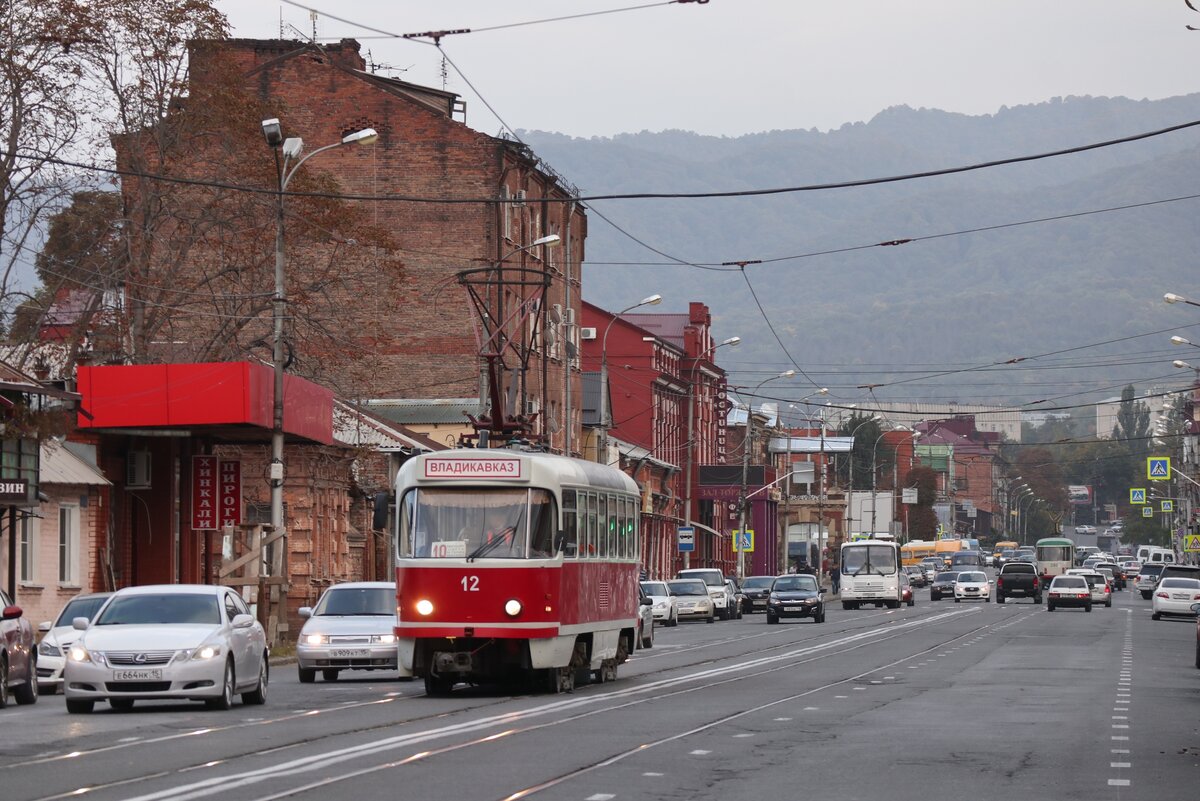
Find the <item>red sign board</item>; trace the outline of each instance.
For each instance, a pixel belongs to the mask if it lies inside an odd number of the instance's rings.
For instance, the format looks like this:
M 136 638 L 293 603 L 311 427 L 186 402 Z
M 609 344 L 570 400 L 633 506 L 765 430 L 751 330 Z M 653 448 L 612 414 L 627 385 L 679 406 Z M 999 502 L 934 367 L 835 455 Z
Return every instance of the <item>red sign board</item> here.
M 197 530 L 217 530 L 227 525 L 239 525 L 241 521 L 241 463 L 235 460 L 220 460 L 215 456 L 193 456 L 192 471 L 192 529 Z
M 218 511 L 220 527 L 241 525 L 242 519 L 241 472 L 241 462 L 236 460 L 220 460 L 219 465 L 219 480 L 218 493 L 219 507 Z

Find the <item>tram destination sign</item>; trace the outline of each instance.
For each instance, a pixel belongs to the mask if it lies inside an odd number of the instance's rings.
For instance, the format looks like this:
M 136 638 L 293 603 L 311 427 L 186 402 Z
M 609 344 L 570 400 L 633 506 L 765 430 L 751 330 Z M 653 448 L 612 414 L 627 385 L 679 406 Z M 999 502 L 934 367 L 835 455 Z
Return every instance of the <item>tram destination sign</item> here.
M 470 458 L 466 457 L 432 457 L 425 458 L 423 477 L 427 479 L 498 479 L 521 480 L 525 478 L 523 460 L 517 457 Z

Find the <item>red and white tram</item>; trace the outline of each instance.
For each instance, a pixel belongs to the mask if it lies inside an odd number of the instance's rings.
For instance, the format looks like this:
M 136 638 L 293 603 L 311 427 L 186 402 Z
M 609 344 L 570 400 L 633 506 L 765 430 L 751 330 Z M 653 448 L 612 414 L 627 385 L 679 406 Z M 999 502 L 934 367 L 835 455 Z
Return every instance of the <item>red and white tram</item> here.
M 445 695 L 457 684 L 533 679 L 550 692 L 570 691 L 578 678 L 615 679 L 617 667 L 633 651 L 638 605 L 639 516 L 641 501 L 636 484 L 626 474 L 605 465 L 543 453 L 512 450 L 460 449 L 417 456 L 403 464 L 396 481 L 397 632 L 400 674 L 424 678 L 427 694 Z

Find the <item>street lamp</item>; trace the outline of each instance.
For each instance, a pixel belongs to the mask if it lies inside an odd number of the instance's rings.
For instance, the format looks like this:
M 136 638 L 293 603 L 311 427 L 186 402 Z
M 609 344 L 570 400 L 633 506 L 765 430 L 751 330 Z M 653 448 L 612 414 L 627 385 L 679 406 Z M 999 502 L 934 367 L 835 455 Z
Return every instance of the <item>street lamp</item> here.
M 685 525 L 694 530 L 692 516 L 692 481 L 695 449 L 694 444 L 695 386 L 695 366 L 693 362 L 690 373 L 690 380 L 688 385 L 687 456 L 685 483 Z M 738 336 L 733 336 L 706 349 L 696 357 L 695 362 L 705 359 L 719 348 L 725 346 L 737 347 L 742 339 Z M 683 568 L 687 570 L 690 566 L 690 551 L 683 551 Z
M 872 530 L 869 536 L 874 539 L 876 523 L 877 494 L 876 489 L 877 467 L 876 462 L 877 448 L 878 444 L 886 434 L 891 432 L 884 431 L 880 434 L 873 445 L 872 450 L 872 515 L 871 519 L 872 525 Z M 898 426 L 895 431 L 902 430 L 909 431 L 914 441 L 923 434 L 919 431 L 913 431 L 902 426 Z
M 316 149 L 302 157 L 303 141 L 300 137 L 283 138 L 280 119 L 272 118 L 261 122 L 266 143 L 274 150 L 277 173 L 275 260 L 273 306 L 273 419 L 269 479 L 271 494 L 271 524 L 273 533 L 284 531 L 283 506 L 284 459 L 284 374 L 285 356 L 283 330 L 286 307 L 285 285 L 284 197 L 288 184 L 302 165 L 317 154 L 348 144 L 374 144 L 378 138 L 377 132 L 371 127 L 345 135 L 340 141 Z
M 854 446 L 854 437 L 858 430 L 869 423 L 882 421 L 882 419 L 878 414 L 874 414 L 853 428 L 850 433 L 851 445 L 851 449 L 849 455 L 849 461 L 848 480 L 850 496 L 849 511 L 847 522 L 847 534 L 853 533 L 853 495 L 854 489 L 853 480 L 854 464 L 855 462 L 853 444 Z
M 1179 303 L 1181 302 L 1190 305 L 1200 307 L 1200 303 L 1190 300 L 1183 296 L 1173 293 L 1166 293 L 1163 297 L 1164 302 L 1170 304 Z
M 1020 537 L 1022 546 L 1027 544 L 1027 535 L 1028 521 L 1027 517 L 1032 511 L 1033 502 L 1038 500 L 1036 495 L 1031 489 L 1027 494 L 1020 498 L 1017 503 L 1018 511 L 1018 533 Z M 1027 499 L 1030 501 L 1029 508 L 1023 512 L 1022 507 Z
M 608 374 L 606 345 L 608 336 L 613 324 L 624 314 L 634 309 L 649 305 L 658 305 L 662 299 L 661 295 L 655 294 L 623 309 L 612 317 L 605 329 L 601 347 L 600 421 L 600 435 L 598 439 L 598 461 L 607 464 L 607 442 L 608 430 L 611 425 L 608 407 Z
M 739 526 L 734 542 L 738 552 L 737 575 L 739 582 L 744 578 L 744 550 L 738 540 L 746 529 L 746 520 L 748 503 L 747 489 L 749 457 L 753 442 L 753 398 L 761 387 L 771 381 L 794 376 L 796 371 L 790 369 L 761 381 L 750 395 L 747 410 L 746 430 L 742 445 L 743 449 Z

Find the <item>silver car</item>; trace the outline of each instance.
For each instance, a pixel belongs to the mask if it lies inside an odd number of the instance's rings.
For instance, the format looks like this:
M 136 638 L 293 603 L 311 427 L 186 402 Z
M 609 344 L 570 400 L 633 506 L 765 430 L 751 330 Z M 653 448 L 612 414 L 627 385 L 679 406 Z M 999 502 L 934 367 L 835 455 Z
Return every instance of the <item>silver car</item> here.
M 395 670 L 399 661 L 395 634 L 396 584 L 392 582 L 346 582 L 329 588 L 322 594 L 315 607 L 302 607 L 298 610 L 301 617 L 307 619 L 300 632 L 297 647 L 298 676 L 301 683 L 312 683 L 319 669 L 325 681 L 336 681 L 341 670 Z
M 210 708 L 227 709 L 233 705 L 233 696 L 240 693 L 244 704 L 265 704 L 269 672 L 265 632 L 236 591 L 224 586 L 180 584 L 131 587 L 114 592 L 93 619 L 75 617 L 72 626 L 82 634 L 68 650 L 63 682 L 68 713 L 90 713 L 96 701 L 107 700 L 114 709 L 129 710 L 137 700 L 203 700 Z
M 39 693 L 54 695 L 62 686 L 66 655 L 70 647 L 80 637 L 80 632 L 73 627 L 72 622 L 77 617 L 92 618 L 112 593 L 96 593 L 76 596 L 65 605 L 55 620 L 40 622 L 38 630 L 44 634 L 38 646 L 37 677 Z
M 668 583 L 668 587 L 672 595 L 676 598 L 678 619 L 704 618 L 707 623 L 714 623 L 716 612 L 715 605 L 704 582 L 699 579 L 690 578 L 673 580 Z

